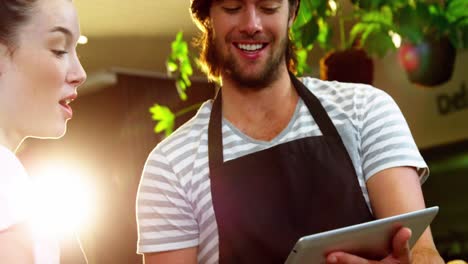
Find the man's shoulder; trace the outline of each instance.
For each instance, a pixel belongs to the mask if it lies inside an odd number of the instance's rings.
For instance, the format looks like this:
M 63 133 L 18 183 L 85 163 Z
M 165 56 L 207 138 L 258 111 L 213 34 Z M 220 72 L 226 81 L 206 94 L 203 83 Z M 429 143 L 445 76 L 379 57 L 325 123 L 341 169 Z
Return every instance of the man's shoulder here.
M 153 150 L 150 155 L 166 155 L 166 156 L 183 151 L 183 152 L 187 152 L 191 151 L 201 143 L 202 143 L 207 136 L 209 120 L 211 112 L 212 102 L 213 101 L 209 100 L 203 103 L 192 118 L 178 128 L 170 135 L 159 143 Z
M 320 100 L 325 107 L 332 105 L 348 109 L 354 109 L 360 111 L 359 109 L 366 109 L 370 104 L 377 103 L 387 103 L 393 101 L 392 97 L 386 92 L 371 85 L 358 83 L 351 83 L 332 81 L 326 81 L 308 77 L 303 77 L 302 81 L 307 88 Z
M 385 93 L 385 92 L 371 85 L 359 83 L 352 83 L 333 81 L 329 81 L 321 80 L 316 78 L 308 77 L 303 77 L 302 81 L 304 84 L 310 91 L 319 96 L 333 95 L 337 96 L 347 96 L 347 97 L 355 95 L 356 96 L 370 96 Z

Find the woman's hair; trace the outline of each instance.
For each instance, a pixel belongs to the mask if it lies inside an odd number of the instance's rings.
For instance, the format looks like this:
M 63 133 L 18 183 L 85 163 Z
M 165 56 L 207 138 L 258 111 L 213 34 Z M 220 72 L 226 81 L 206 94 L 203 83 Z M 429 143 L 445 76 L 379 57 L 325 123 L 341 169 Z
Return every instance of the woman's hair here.
M 0 43 L 8 46 L 11 48 L 15 46 L 17 39 L 18 32 L 19 28 L 27 22 L 30 18 L 36 3 L 39 0 L 0 0 Z
M 220 80 L 221 71 L 220 67 L 217 63 L 216 52 L 212 42 L 212 31 L 209 20 L 209 14 L 211 5 L 214 0 L 191 0 L 191 5 L 190 9 L 192 18 L 197 26 L 202 32 L 199 37 L 195 39 L 194 44 L 200 48 L 200 55 L 199 60 L 202 71 L 207 75 L 209 80 L 219 82 Z M 290 36 L 287 44 L 285 56 L 288 67 L 291 72 L 295 72 L 296 68 L 297 58 L 296 60 L 295 48 Z M 288 0 L 290 9 L 295 8 L 296 17 L 299 9 L 300 0 Z

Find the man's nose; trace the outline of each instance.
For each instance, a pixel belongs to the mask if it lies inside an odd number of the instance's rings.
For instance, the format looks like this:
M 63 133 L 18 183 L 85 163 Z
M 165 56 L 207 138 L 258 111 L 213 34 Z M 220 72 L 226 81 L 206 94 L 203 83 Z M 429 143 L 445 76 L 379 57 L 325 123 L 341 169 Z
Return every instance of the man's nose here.
M 245 11 L 241 19 L 242 19 L 241 23 L 240 31 L 250 36 L 254 35 L 258 32 L 262 30 L 262 21 L 261 16 L 258 11 L 255 7 L 250 7 L 245 10 Z

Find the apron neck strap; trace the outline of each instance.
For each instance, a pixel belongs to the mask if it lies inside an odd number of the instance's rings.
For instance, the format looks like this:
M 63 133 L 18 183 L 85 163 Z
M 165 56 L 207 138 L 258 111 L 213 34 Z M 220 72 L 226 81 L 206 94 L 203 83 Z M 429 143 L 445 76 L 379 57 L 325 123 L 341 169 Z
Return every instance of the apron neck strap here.
M 329 136 L 334 137 L 339 139 L 341 138 L 337 130 L 319 99 L 300 81 L 290 72 L 290 77 L 293 85 L 301 98 L 304 102 L 324 136 Z
M 223 155 L 222 132 L 222 98 L 221 87 L 213 100 L 212 106 L 209 123 L 208 130 L 208 145 L 209 163 L 210 171 L 219 166 L 224 162 Z

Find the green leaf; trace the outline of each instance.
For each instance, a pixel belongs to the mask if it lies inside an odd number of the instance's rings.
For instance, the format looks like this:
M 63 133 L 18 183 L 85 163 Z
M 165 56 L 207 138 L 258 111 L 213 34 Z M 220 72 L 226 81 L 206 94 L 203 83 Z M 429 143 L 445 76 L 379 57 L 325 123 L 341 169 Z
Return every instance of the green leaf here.
M 159 133 L 163 131 L 165 132 L 165 136 L 167 137 L 168 136 L 173 132 L 174 128 L 174 122 L 163 122 L 161 121 L 156 125 L 154 131 L 156 132 L 154 133 Z
M 423 40 L 424 36 L 423 27 L 424 27 L 421 18 L 415 15 L 416 12 L 415 9 L 409 6 L 407 6 L 401 9 L 400 9 L 396 16 L 395 20 L 398 21 L 398 30 L 396 30 L 402 37 L 408 40 L 413 43 L 419 43 Z
M 310 10 L 315 10 L 319 8 L 325 4 L 327 4 L 327 1 L 319 0 L 311 0 L 307 1 L 302 1 L 305 2 L 309 3 L 310 4 L 308 6 Z
M 379 10 L 383 7 L 389 7 L 393 9 L 395 9 L 403 4 L 408 4 L 408 0 L 352 0 L 353 5 L 357 8 L 364 11 Z
M 161 122 L 158 122 L 154 129 L 156 133 L 159 133 L 168 128 L 168 123 L 163 121 L 159 121 Z
M 380 11 L 371 11 L 366 13 L 362 16 L 361 20 L 366 23 L 374 23 L 381 24 L 386 26 L 390 26 L 392 25 L 393 17 L 391 10 L 387 8 L 382 8 L 382 10 Z
M 357 23 L 351 28 L 350 37 L 352 42 L 359 38 L 361 45 L 371 47 L 372 52 L 369 53 L 377 54 L 386 53 L 382 50 L 376 51 L 377 47 L 372 44 L 367 43 L 371 41 L 379 43 L 386 43 L 388 39 L 392 40 L 388 34 L 389 31 L 393 30 L 392 22 L 393 16 L 389 8 L 384 7 L 381 11 L 370 11 L 362 16 L 362 21 Z M 388 45 L 382 47 L 383 50 L 389 47 Z
M 383 36 L 384 34 L 388 34 L 389 31 L 393 29 L 393 22 L 392 24 L 393 16 L 391 11 L 388 7 L 384 7 L 379 11 L 371 11 L 367 12 L 362 15 L 361 22 L 356 23 L 353 27 L 350 32 L 351 44 L 358 38 L 360 39 L 362 45 L 366 45 L 369 36 L 374 34 L 374 37 L 379 36 Z
M 315 11 L 315 17 L 322 17 L 326 16 L 326 12 L 328 7 L 328 0 L 310 0 L 312 8 L 311 10 Z
M 191 65 L 189 61 L 185 60 L 181 62 L 181 72 L 185 75 L 191 76 L 193 74 L 193 70 Z
M 446 15 L 452 22 L 452 20 L 456 20 L 460 18 L 468 17 L 468 1 L 466 0 L 451 0 L 453 1 L 448 1 L 446 9 Z
M 357 22 L 352 28 L 350 32 L 350 37 L 352 40 L 353 41 L 359 36 L 365 32 L 370 25 L 371 24 L 361 22 Z
M 150 107 L 149 112 L 152 113 L 152 119 L 158 122 L 154 128 L 155 133 L 159 133 L 165 130 L 166 136 L 172 133 L 174 125 L 175 116 L 171 110 L 166 106 L 158 105 L 160 104 L 155 104 L 154 106 Z
M 156 104 L 149 109 L 150 113 L 152 113 L 152 119 L 157 121 L 162 120 L 169 119 L 173 118 L 173 114 L 171 110 L 166 106 L 158 105 L 160 104 Z
M 391 38 L 389 34 L 384 32 L 376 32 L 376 33 L 368 35 L 367 40 L 364 47 L 369 53 L 370 54 L 381 58 L 381 57 L 385 56 L 388 50 L 392 50 L 396 49 Z
M 191 86 L 191 82 L 188 76 L 187 75 L 183 75 L 182 78 L 184 81 L 187 87 Z
M 179 42 L 183 41 L 183 31 L 179 31 L 176 36 L 176 41 Z
M 176 81 L 176 85 L 177 91 L 179 95 L 180 99 L 184 101 L 187 100 L 187 95 L 185 91 L 186 91 L 187 86 L 184 80 L 183 79 L 179 79 Z
M 369 24 L 369 25 L 362 34 L 361 37 L 361 41 L 363 45 L 367 42 L 370 35 L 379 36 L 377 35 L 383 31 L 383 30 L 381 25 L 376 23 L 371 23 L 373 24 Z
M 313 10 L 309 1 L 302 1 L 300 7 L 295 21 L 293 25 L 293 31 L 297 30 L 306 24 L 311 20 L 312 16 L 312 10 Z
M 433 18 L 431 14 L 431 6 L 426 3 L 420 2 L 416 2 L 416 7 L 414 11 L 413 12 L 413 16 L 415 17 L 417 24 L 421 29 L 422 27 L 424 32 L 425 31 L 429 28 L 435 25 L 431 23 Z
M 323 19 L 319 19 L 318 23 L 319 27 L 319 32 L 317 36 L 317 40 L 322 48 L 326 50 L 330 49 L 331 43 L 331 36 L 332 36 L 330 27 Z
M 184 40 L 182 30 L 176 36 L 175 40 L 171 43 L 172 52 L 166 64 L 166 67 L 169 74 L 177 76 L 175 82 L 176 88 L 178 93 L 181 100 L 186 100 L 187 98 L 186 89 L 191 86 L 190 77 L 193 73 L 193 69 L 190 60 L 188 45 Z
M 166 68 L 167 67 L 168 72 L 173 73 L 173 72 L 177 71 L 178 67 L 178 66 L 174 61 L 170 60 L 169 60 L 167 62 Z
M 307 70 L 308 67 L 307 62 L 308 54 L 308 50 L 304 49 L 298 49 L 296 53 L 297 61 L 297 74 L 298 76 L 302 76 Z
M 176 57 L 182 57 L 188 54 L 188 46 L 186 42 L 182 41 L 176 41 L 172 43 L 172 47 L 173 53 Z
M 454 26 L 455 28 L 460 27 L 460 28 L 466 26 L 468 26 L 468 17 L 464 18 L 461 18 L 455 22 L 457 24 L 454 24 Z
M 351 0 L 353 1 L 351 2 L 359 8 L 369 10 L 373 8 L 373 1 L 371 0 Z
M 316 20 L 310 20 L 308 23 L 301 28 L 301 41 L 302 47 L 306 47 L 312 44 L 317 38 L 319 32 L 319 28 L 318 21 Z

